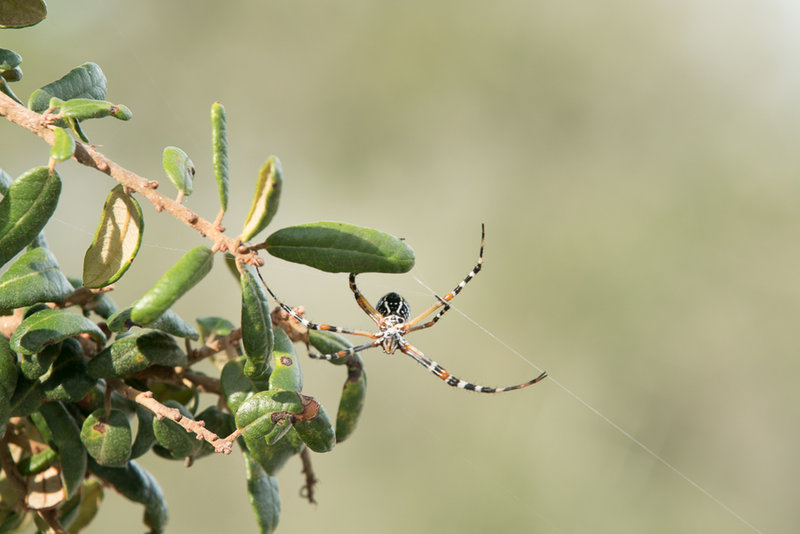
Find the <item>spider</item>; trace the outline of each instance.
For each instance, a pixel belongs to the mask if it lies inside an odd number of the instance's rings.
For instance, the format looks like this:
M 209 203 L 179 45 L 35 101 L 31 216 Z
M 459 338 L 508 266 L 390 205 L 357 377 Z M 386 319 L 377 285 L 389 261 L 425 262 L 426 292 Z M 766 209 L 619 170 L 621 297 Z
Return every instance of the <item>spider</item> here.
M 450 308 L 450 302 L 482 268 L 485 233 L 484 225 L 482 224 L 481 246 L 477 263 L 470 273 L 450 292 L 443 297 L 436 295 L 437 302 L 419 315 L 410 320 L 410 308 L 406 300 L 396 292 L 390 292 L 380 298 L 373 308 L 356 286 L 356 273 L 349 273 L 349 285 L 359 306 L 380 329 L 376 333 L 339 327 L 326 324 L 317 324 L 307 320 L 281 301 L 261 278 L 262 283 L 281 308 L 309 329 L 361 336 L 373 339 L 373 341 L 329 354 L 308 353 L 311 358 L 325 360 L 337 360 L 373 347 L 381 347 L 386 354 L 393 354 L 398 350 L 412 358 L 450 386 L 483 393 L 497 393 L 520 389 L 535 384 L 547 376 L 546 372 L 524 383 L 499 388 L 479 385 L 465 381 L 453 375 L 439 364 L 429 358 L 405 339 L 406 334 L 431 327 L 436 324 Z M 429 321 L 422 323 L 423 319 L 439 309 L 437 314 Z

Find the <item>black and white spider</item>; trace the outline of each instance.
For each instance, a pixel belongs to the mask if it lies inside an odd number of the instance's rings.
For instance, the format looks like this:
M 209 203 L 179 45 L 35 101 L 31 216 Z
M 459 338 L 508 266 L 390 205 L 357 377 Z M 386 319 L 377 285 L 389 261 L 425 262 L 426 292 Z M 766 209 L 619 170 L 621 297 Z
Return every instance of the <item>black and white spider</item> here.
M 281 302 L 268 286 L 264 284 L 269 293 L 283 309 L 309 329 L 361 336 L 373 339 L 373 341 L 329 354 L 308 354 L 312 358 L 326 360 L 336 360 L 367 349 L 380 346 L 386 354 L 392 354 L 398 350 L 409 356 L 451 386 L 463 389 L 484 393 L 497 393 L 520 389 L 534 384 L 547 376 L 545 371 L 533 379 L 520 384 L 500 388 L 478 385 L 457 378 L 437 363 L 428 358 L 418 349 L 406 341 L 405 336 L 410 333 L 431 327 L 451 308 L 449 303 L 482 268 L 485 232 L 482 224 L 481 248 L 477 263 L 470 273 L 450 292 L 443 297 L 436 296 L 437 302 L 419 315 L 410 320 L 410 309 L 406 299 L 394 292 L 388 293 L 381 298 L 375 307 L 370 304 L 356 286 L 356 273 L 349 273 L 349 285 L 359 306 L 380 329 L 375 333 L 338 327 L 326 324 L 316 324 L 299 315 L 287 305 Z M 427 316 L 442 308 L 431 320 L 421 323 Z

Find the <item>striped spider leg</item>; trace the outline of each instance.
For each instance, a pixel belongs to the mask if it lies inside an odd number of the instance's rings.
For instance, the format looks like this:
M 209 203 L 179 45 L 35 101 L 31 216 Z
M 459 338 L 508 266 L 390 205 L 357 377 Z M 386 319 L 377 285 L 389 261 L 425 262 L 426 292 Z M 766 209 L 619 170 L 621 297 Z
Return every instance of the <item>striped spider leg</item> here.
M 373 308 L 356 286 L 356 273 L 349 274 L 349 285 L 357 303 L 362 310 L 379 328 L 375 333 L 338 327 L 326 324 L 316 324 L 297 314 L 292 308 L 280 301 L 263 280 L 264 286 L 281 308 L 303 324 L 306 328 L 371 338 L 372 341 L 330 354 L 309 353 L 310 358 L 326 360 L 337 360 L 361 351 L 380 346 L 386 354 L 393 354 L 398 350 L 407 355 L 449 385 L 457 388 L 484 393 L 497 393 L 521 389 L 534 384 L 547 376 L 545 372 L 526 382 L 512 386 L 500 387 L 482 386 L 465 381 L 453 375 L 438 363 L 428 358 L 418 349 L 406 341 L 405 336 L 412 332 L 433 327 L 450 308 L 449 302 L 469 283 L 482 268 L 485 232 L 482 224 L 481 247 L 477 263 L 467 276 L 450 292 L 443 297 L 436 296 L 437 302 L 419 315 L 410 320 L 410 309 L 406 299 L 394 292 L 386 293 Z M 420 322 L 438 310 L 433 318 L 425 323 Z

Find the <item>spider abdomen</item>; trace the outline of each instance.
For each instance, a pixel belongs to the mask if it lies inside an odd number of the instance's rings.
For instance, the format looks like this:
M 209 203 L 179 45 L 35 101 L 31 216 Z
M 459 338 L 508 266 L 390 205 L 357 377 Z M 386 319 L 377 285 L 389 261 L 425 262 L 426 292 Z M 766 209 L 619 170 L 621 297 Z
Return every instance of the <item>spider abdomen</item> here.
M 378 302 L 375 309 L 384 317 L 397 316 L 403 320 L 396 322 L 407 322 L 410 316 L 410 309 L 406 300 L 396 292 L 390 292 L 383 296 Z

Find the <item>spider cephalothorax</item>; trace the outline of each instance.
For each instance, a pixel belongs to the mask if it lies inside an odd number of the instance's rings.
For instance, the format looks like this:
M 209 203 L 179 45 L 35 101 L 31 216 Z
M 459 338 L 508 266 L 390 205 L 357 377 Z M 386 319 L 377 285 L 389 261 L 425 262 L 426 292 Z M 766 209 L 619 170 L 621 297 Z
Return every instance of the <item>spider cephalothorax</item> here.
M 406 341 L 405 335 L 415 331 L 431 327 L 450 309 L 449 303 L 482 268 L 485 232 L 482 224 L 482 234 L 480 251 L 477 263 L 470 273 L 450 292 L 443 297 L 437 296 L 437 302 L 419 315 L 410 320 L 410 309 L 406 300 L 395 292 L 388 293 L 381 298 L 375 307 L 370 304 L 357 288 L 355 280 L 357 273 L 350 273 L 349 280 L 350 288 L 359 306 L 379 328 L 378 332 L 369 332 L 313 323 L 296 313 L 292 308 L 281 302 L 265 283 L 266 289 L 277 302 L 281 308 L 303 324 L 306 328 L 360 336 L 370 338 L 374 341 L 329 354 L 309 354 L 311 358 L 327 360 L 337 360 L 367 349 L 381 346 L 385 353 L 391 354 L 398 350 L 409 356 L 451 386 L 484 393 L 495 393 L 519 389 L 532 385 L 546 377 L 546 372 L 542 372 L 539 376 L 521 384 L 499 388 L 477 385 L 460 379 L 452 375 L 444 368 L 424 355 L 421 351 Z M 421 321 L 437 310 L 440 311 L 430 320 L 421 324 Z

